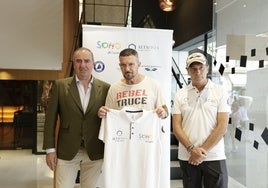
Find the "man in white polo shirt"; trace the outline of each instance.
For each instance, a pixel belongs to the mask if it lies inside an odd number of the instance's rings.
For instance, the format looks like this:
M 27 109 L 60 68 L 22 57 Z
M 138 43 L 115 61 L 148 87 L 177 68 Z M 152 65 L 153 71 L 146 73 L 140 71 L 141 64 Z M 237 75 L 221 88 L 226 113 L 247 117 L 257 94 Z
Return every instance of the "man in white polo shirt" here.
M 214 83 L 209 79 L 207 77 L 209 66 L 206 57 L 200 53 L 194 53 L 188 56 L 186 64 L 186 68 L 191 79 L 191 83 L 178 91 L 174 99 L 173 120 L 173 127 L 174 133 L 179 141 L 179 152 L 178 157 L 180 162 L 180 166 L 183 172 L 183 184 L 185 188 L 198 188 L 203 186 L 206 188 L 227 188 L 228 184 L 228 177 L 225 158 L 226 159 L 224 148 L 224 141 L 223 137 L 227 130 L 230 109 L 230 105 L 228 103 L 228 94 L 221 86 Z

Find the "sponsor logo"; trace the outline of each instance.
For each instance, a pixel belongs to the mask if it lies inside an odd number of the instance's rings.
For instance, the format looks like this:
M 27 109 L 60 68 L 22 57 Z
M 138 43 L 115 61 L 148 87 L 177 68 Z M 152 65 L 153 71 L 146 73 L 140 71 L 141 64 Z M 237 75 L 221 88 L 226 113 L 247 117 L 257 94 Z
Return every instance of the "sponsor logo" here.
M 130 43 L 128 46 L 128 48 L 130 48 L 134 49 L 138 51 L 146 51 L 159 50 L 159 46 L 157 45 L 142 44 L 138 44 Z
M 215 107 L 219 106 L 218 105 L 217 99 L 209 98 L 207 98 L 207 103 L 210 103 L 208 104 Z
M 102 72 L 105 68 L 105 64 L 101 61 L 96 61 L 94 65 L 94 70 L 97 72 Z
M 148 143 L 152 143 L 153 141 L 153 135 L 146 134 L 142 134 L 140 133 L 138 137 L 138 140 Z
M 120 130 L 118 130 L 116 133 L 117 136 L 120 136 L 124 133 Z
M 132 43 L 128 45 L 128 48 L 135 49 L 136 51 L 136 45 Z
M 164 126 L 162 126 L 161 129 L 162 133 L 165 133 Z
M 123 136 L 123 131 L 122 130 L 118 130 L 115 132 L 115 136 L 113 137 L 112 138 L 113 141 L 116 142 L 125 142 L 123 141 L 130 139 L 128 138 Z
M 146 66 L 141 66 L 145 68 L 143 69 L 148 72 L 151 72 L 158 71 L 158 70 L 160 66 L 153 66 L 147 65 L 149 66 L 144 65 Z
M 97 48 L 102 49 L 117 50 L 121 49 L 121 44 L 118 42 L 113 42 L 101 41 L 97 41 Z

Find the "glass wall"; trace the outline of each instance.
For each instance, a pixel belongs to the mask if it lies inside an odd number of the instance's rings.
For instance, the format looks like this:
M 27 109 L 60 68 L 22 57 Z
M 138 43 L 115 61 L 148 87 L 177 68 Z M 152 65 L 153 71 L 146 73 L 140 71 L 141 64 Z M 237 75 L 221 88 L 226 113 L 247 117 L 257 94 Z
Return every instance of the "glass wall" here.
M 193 39 L 186 48 L 178 50 L 174 49 L 173 57 L 181 71 L 180 80 L 185 86 L 185 80 L 189 80 L 185 68 L 185 64 L 188 54 L 195 50 L 205 51 L 212 57 L 210 61 L 211 71 L 211 80 L 224 86 L 229 93 L 232 104 L 232 112 L 230 116 L 228 130 L 224 138 L 226 152 L 229 177 L 229 188 L 240 187 L 253 187 L 264 188 L 268 187 L 268 108 L 268 85 L 266 81 L 268 78 L 268 42 L 266 24 L 261 22 L 254 14 L 260 14 L 256 7 L 263 10 L 263 7 L 268 7 L 267 1 L 257 0 L 254 5 L 251 1 L 243 0 L 245 1 L 232 1 L 228 4 L 224 4 L 225 1 L 218 2 L 223 6 L 215 8 L 215 29 L 209 36 L 208 41 Z M 172 95 L 180 89 L 175 80 L 173 78 Z M 268 17 L 267 11 L 262 13 L 262 19 Z M 215 0 L 215 7 L 219 5 Z M 242 25 L 238 25 L 240 20 Z
M 37 82 L 30 80 L 0 80 L 0 149 L 32 149 L 34 146 L 36 118 L 36 100 Z
M 51 89 L 53 81 L 47 80 L 41 80 L 37 81 L 29 80 L 0 80 L 0 150 L 5 149 L 32 149 L 32 152 L 36 154 L 42 154 L 45 152 L 42 148 L 43 142 L 43 137 L 45 117 L 46 112 L 49 93 Z
M 268 6 L 268 2 L 264 0 L 258 0 L 254 1 L 246 0 L 240 0 L 236 1 L 215 1 L 215 9 L 216 49 L 216 55 L 217 65 L 213 70 L 217 72 L 220 66 L 224 67 L 224 72 L 222 76 L 224 79 L 226 87 L 229 91 L 232 102 L 232 112 L 228 131 L 225 137 L 226 145 L 226 151 L 228 159 L 229 174 L 232 179 L 246 187 L 258 187 L 263 188 L 268 187 L 268 134 L 267 125 L 268 107 L 267 109 L 268 84 L 262 81 L 268 78 L 268 62 L 267 54 L 268 40 L 267 36 L 268 26 L 267 21 L 268 15 L 267 11 Z

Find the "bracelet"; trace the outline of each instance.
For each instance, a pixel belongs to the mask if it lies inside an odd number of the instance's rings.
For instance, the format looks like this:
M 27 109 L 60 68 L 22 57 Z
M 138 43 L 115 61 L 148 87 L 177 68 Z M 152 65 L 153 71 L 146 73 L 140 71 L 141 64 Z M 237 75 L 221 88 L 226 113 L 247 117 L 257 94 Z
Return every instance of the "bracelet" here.
M 194 145 L 193 144 L 187 147 L 187 151 L 190 153 L 194 148 Z

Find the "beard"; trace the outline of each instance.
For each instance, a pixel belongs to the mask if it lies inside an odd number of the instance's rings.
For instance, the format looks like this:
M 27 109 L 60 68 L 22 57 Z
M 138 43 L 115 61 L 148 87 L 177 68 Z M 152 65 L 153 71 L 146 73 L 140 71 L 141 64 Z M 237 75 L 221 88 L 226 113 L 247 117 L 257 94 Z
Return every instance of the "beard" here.
M 131 72 L 127 72 L 124 74 L 124 78 L 127 80 L 130 80 L 134 78 L 136 76 Z

